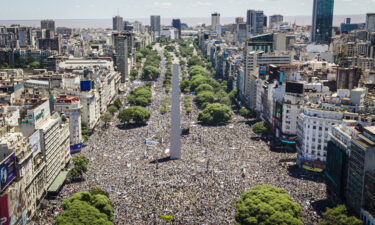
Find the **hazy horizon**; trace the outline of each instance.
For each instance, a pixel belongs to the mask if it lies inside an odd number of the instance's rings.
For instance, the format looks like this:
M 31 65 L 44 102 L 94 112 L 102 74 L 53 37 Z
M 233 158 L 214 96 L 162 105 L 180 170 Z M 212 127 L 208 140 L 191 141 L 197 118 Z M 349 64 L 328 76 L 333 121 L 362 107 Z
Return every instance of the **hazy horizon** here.
M 54 19 L 56 23 L 56 27 L 84 28 L 112 28 L 112 18 L 102 18 L 92 19 Z M 20 24 L 21 26 L 25 26 L 40 27 L 40 19 L 23 19 L 18 20 L 0 20 L 0 25 L 9 26 L 13 24 Z M 339 26 L 343 22 L 345 18 L 350 17 L 353 23 L 364 23 L 366 14 L 355 14 L 347 15 L 334 15 L 334 20 L 333 22 L 334 26 Z M 284 16 L 284 21 L 292 23 L 296 22 L 296 24 L 301 25 L 307 25 L 311 24 L 311 15 L 301 15 L 297 16 Z M 195 26 L 195 25 L 204 23 L 209 25 L 211 21 L 211 17 L 180 17 L 182 23 L 186 23 L 190 26 Z M 149 17 L 144 17 L 142 18 L 125 18 L 123 19 L 132 22 L 137 21 L 141 22 L 146 25 L 149 25 Z M 221 17 L 221 24 L 225 25 L 226 24 L 234 23 L 235 17 Z M 170 25 L 172 19 L 177 17 L 161 17 L 161 25 Z M 42 18 L 45 19 L 51 19 L 49 18 Z

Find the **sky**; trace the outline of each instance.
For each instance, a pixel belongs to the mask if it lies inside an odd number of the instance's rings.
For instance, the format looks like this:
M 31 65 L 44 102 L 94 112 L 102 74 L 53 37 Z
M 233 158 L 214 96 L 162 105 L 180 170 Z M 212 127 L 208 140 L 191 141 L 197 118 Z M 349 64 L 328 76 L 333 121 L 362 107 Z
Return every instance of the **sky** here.
M 183 18 L 184 17 L 209 17 L 212 12 L 219 12 L 222 17 L 230 17 L 245 16 L 247 9 L 251 9 L 264 10 L 265 15 L 280 14 L 287 16 L 311 15 L 313 0 L 0 0 L 0 5 L 2 9 L 0 15 L 0 20 L 28 20 L 48 18 L 51 19 L 99 19 L 110 18 L 118 13 L 125 18 L 146 18 L 153 14 L 168 18 L 173 17 Z M 364 14 L 368 13 L 370 8 L 375 13 L 375 0 L 335 0 L 334 15 L 347 15 Z

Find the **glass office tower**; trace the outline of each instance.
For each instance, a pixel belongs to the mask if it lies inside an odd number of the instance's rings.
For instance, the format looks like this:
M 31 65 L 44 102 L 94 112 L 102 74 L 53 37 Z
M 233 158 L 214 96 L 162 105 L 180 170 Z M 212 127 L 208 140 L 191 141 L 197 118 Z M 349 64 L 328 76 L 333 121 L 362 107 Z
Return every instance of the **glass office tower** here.
M 334 4 L 334 0 L 314 0 L 313 11 L 312 31 L 311 36 L 311 41 L 314 42 L 322 44 L 328 44 L 331 42 L 332 34 L 333 11 Z

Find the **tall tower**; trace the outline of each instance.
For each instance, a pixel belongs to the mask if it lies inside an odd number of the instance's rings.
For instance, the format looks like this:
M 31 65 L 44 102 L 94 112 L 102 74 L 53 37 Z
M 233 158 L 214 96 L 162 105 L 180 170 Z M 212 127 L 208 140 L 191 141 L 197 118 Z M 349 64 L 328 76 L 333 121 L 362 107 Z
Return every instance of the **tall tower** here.
M 53 20 L 41 20 L 41 29 L 43 29 L 55 32 L 55 21 Z
M 366 18 L 366 31 L 371 32 L 375 32 L 375 13 L 367 13 Z
M 113 18 L 113 30 L 119 31 L 120 32 L 124 30 L 124 25 L 123 18 L 120 16 L 116 16 L 114 17 Z
M 171 139 L 170 144 L 171 142 L 170 151 L 170 158 L 173 159 L 181 159 L 181 134 L 180 113 L 180 97 L 179 76 L 179 65 L 177 64 L 173 64 L 172 89 L 172 96 L 171 100 L 172 102 L 171 107 L 172 105 L 171 112 Z
M 181 28 L 182 30 L 181 25 L 181 20 L 179 19 L 173 19 L 172 22 L 172 26 L 178 30 L 179 37 L 177 38 L 181 38 Z
M 313 42 L 324 44 L 328 44 L 331 42 L 332 34 L 333 12 L 334 4 L 334 0 L 314 0 L 313 9 L 312 23 L 311 40 Z
M 121 77 L 121 83 L 125 83 L 127 75 L 128 75 L 128 37 L 123 34 L 119 34 L 115 33 L 117 34 L 113 34 L 116 54 L 116 63 L 117 69 L 120 73 Z
M 252 35 L 256 35 L 261 34 L 263 33 L 263 29 L 265 20 L 264 17 L 265 17 L 263 11 L 259 10 L 248 10 L 247 13 L 247 19 L 246 23 L 248 27 L 248 33 Z
M 216 13 L 216 12 L 212 14 L 211 15 L 211 26 L 213 30 L 215 30 L 217 25 L 220 25 L 220 13 Z
M 161 20 L 160 15 L 151 15 L 150 19 L 151 31 L 153 31 L 153 32 L 158 34 L 159 35 L 160 35 L 161 27 Z

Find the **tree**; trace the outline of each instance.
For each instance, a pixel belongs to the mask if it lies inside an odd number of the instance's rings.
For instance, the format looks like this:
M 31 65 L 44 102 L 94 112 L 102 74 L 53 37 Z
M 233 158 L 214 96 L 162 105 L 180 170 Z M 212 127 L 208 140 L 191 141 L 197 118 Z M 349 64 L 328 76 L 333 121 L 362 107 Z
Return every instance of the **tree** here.
M 202 75 L 198 75 L 194 76 L 191 80 L 191 85 L 190 89 L 191 91 L 195 91 L 195 90 L 199 85 L 203 84 L 207 84 L 209 82 L 209 78 Z
M 112 225 L 114 224 L 110 221 L 109 221 L 106 214 L 102 213 L 96 208 L 88 203 L 84 201 L 76 200 L 78 201 L 74 201 L 70 206 L 69 209 L 63 211 L 56 219 L 56 225 Z
M 130 73 L 130 78 L 131 80 L 135 80 L 137 78 L 138 74 L 138 70 L 134 69 L 132 69 Z
M 112 114 L 111 114 L 107 112 L 105 113 L 101 116 L 102 121 L 105 123 L 105 126 L 109 125 L 108 124 L 112 119 Z
M 142 73 L 142 79 L 145 80 L 155 80 L 159 77 L 160 73 L 160 69 L 154 66 L 148 65 L 149 66 L 145 66 Z
M 190 90 L 191 81 L 187 80 L 183 80 L 182 82 L 181 80 L 180 87 L 181 91 L 185 93 L 188 93 Z
M 56 220 L 56 223 L 62 225 L 69 224 L 73 225 L 100 224 L 113 224 L 112 222 L 114 218 L 114 210 L 112 204 L 109 199 L 107 193 L 98 188 L 94 188 L 89 192 L 79 192 L 74 194 L 70 197 L 62 201 L 62 206 L 64 210 Z
M 202 107 L 205 107 L 207 104 L 212 103 L 215 101 L 215 94 L 213 92 L 209 91 L 204 91 L 200 93 L 196 96 L 196 99 L 195 99 L 198 105 Z
M 231 119 L 232 113 L 231 109 L 226 105 L 223 105 L 219 103 L 215 103 L 211 104 L 208 104 L 204 110 L 199 113 L 198 120 L 206 124 L 215 124 L 224 123 Z
M 143 58 L 143 54 L 141 52 L 137 52 L 136 55 L 136 62 L 141 62 L 142 58 Z
M 241 107 L 241 109 L 239 111 L 240 115 L 246 118 L 249 118 L 253 116 L 252 112 L 246 108 L 245 107 Z
M 129 94 L 128 99 L 129 103 L 133 105 L 142 106 L 146 106 L 150 104 L 151 102 L 152 93 L 149 87 L 138 87 Z
M 30 63 L 29 66 L 31 69 L 37 69 L 41 67 L 41 63 L 38 61 L 34 61 Z
M 198 86 L 195 90 L 196 93 L 198 94 L 205 91 L 213 92 L 214 90 L 212 86 L 208 84 L 202 84 Z
M 207 76 L 207 72 L 203 67 L 199 65 L 196 65 L 191 67 L 190 66 L 189 71 L 190 77 L 195 77 L 193 76 L 200 75 Z
M 253 132 L 257 134 L 262 134 L 266 132 L 267 130 L 267 128 L 265 122 L 259 122 L 255 123 L 252 127 Z
M 196 65 L 203 65 L 202 60 L 197 56 L 191 56 L 193 57 L 189 58 L 188 62 L 188 66 L 190 67 Z
M 120 98 L 117 98 L 114 103 L 114 104 L 117 108 L 118 110 L 122 108 L 121 107 L 123 106 L 123 104 Z
M 87 168 L 89 161 L 89 159 L 84 156 L 78 156 L 74 158 L 73 159 L 73 164 L 74 166 L 69 172 L 70 177 L 74 180 L 78 180 L 83 179 L 83 172 L 84 174 L 87 170 Z
M 89 192 L 91 193 L 89 194 L 95 195 L 99 194 L 107 196 L 109 199 L 109 194 L 108 192 L 103 190 L 103 189 L 96 187 L 97 188 L 92 188 Z
M 108 107 L 107 111 L 112 115 L 114 115 L 118 110 L 118 108 L 114 105 L 112 105 Z
M 335 208 L 327 208 L 325 212 L 323 214 L 323 221 L 319 224 L 322 225 L 362 225 L 363 223 L 362 221 L 353 216 L 348 216 L 348 212 L 346 207 L 344 205 L 340 205 Z
M 149 119 L 150 117 L 150 113 L 146 108 L 139 106 L 132 106 L 120 112 L 118 116 L 119 120 L 123 123 L 132 123 L 140 125 L 145 125 Z
M 286 190 L 269 185 L 259 185 L 243 192 L 239 200 L 237 200 L 236 205 L 235 219 L 238 225 L 281 225 L 285 224 L 292 225 L 303 225 L 301 220 L 302 210 L 300 205 L 293 201 Z
M 238 90 L 236 89 L 232 89 L 234 90 L 230 91 L 228 95 L 233 105 L 234 104 L 235 104 L 237 98 L 238 92 Z
M 85 142 L 86 141 L 89 139 L 90 132 L 86 125 L 84 124 L 82 124 L 81 129 L 82 136 Z

